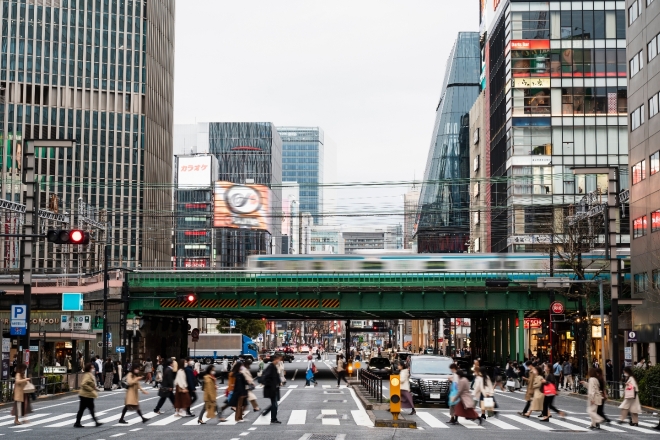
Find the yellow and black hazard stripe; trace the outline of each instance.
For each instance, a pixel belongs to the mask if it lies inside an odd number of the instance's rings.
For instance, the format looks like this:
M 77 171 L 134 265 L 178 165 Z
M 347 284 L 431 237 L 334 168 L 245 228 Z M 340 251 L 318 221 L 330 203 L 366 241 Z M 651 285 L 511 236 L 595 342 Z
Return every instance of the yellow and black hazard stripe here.
M 161 308 L 197 308 L 198 304 L 198 300 L 191 302 L 180 302 L 176 299 L 161 299 L 160 304 Z
M 281 300 L 281 307 L 286 308 L 297 308 L 298 306 L 298 300 L 296 299 L 285 299 Z
M 261 299 L 261 306 L 264 307 L 269 307 L 274 308 L 278 306 L 278 300 L 276 299 Z
M 322 302 L 322 307 L 325 308 L 339 308 L 341 302 L 337 299 L 323 299 Z
M 241 302 L 241 307 L 252 307 L 256 306 L 257 302 L 257 300 L 255 299 L 242 299 Z
M 300 301 L 300 307 L 303 308 L 318 308 L 319 304 L 319 300 L 317 299 L 304 299 Z
M 214 308 L 236 308 L 238 305 L 238 300 L 236 299 L 220 299 L 222 300 L 217 300 L 217 304 Z
M 218 301 L 219 300 L 207 299 L 205 300 L 201 300 L 199 301 L 201 309 L 202 308 L 213 308 L 217 307 Z

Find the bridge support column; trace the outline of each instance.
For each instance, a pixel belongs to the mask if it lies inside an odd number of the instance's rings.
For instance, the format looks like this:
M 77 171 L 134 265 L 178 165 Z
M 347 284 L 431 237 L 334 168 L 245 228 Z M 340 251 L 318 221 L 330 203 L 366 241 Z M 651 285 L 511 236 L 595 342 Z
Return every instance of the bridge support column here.
M 495 346 L 495 358 L 496 362 L 501 362 L 502 333 L 501 332 L 502 323 L 502 319 L 501 315 L 496 315 L 494 319 L 495 333 L 494 348 Z
M 508 334 L 509 326 L 508 319 L 508 315 L 502 315 L 502 336 L 501 334 L 502 339 L 501 343 L 502 351 L 502 360 L 509 360 L 509 350 L 508 346 L 509 340 Z
M 510 339 L 509 343 L 510 347 L 510 359 L 516 360 L 518 358 L 517 354 L 516 339 L 516 323 L 515 325 L 516 317 L 516 313 L 509 313 L 509 335 Z
M 524 361 L 525 355 L 525 340 L 524 335 L 525 337 L 524 326 L 524 311 L 519 309 L 518 314 L 518 322 L 519 320 L 518 329 L 518 361 Z
M 488 335 L 488 342 L 489 340 L 488 348 L 489 352 L 488 355 L 488 359 L 494 362 L 497 362 L 495 351 L 496 343 L 496 337 L 495 333 L 496 323 L 496 317 L 494 316 L 489 318 L 487 327 L 489 332 Z

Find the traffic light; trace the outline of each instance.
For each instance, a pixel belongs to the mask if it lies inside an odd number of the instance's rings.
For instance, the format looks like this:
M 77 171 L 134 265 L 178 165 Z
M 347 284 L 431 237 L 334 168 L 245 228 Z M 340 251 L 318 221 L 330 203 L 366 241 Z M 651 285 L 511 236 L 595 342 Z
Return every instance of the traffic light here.
M 397 375 L 390 375 L 390 411 L 392 414 L 394 420 L 398 420 L 399 413 L 401 412 L 401 402 L 400 381 L 400 377 Z
M 90 238 L 90 234 L 85 231 L 77 229 L 72 230 L 48 230 L 47 235 L 47 240 L 52 243 L 57 244 L 85 245 L 89 244 Z
M 451 334 L 451 319 L 449 318 L 444 318 L 443 321 L 443 333 L 445 337 L 449 337 Z
M 185 294 L 177 295 L 177 299 L 180 303 L 189 304 L 196 302 L 197 298 L 196 294 L 192 293 L 187 293 L 189 294 Z

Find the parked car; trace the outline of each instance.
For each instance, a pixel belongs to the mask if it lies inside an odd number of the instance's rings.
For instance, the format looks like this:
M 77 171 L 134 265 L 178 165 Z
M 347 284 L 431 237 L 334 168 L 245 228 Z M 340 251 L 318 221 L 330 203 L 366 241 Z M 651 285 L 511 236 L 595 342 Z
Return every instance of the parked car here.
M 310 352 L 309 346 L 305 345 L 304 345 L 300 347 L 300 353 L 303 354 L 309 354 Z
M 410 380 L 411 392 L 415 400 L 425 403 L 447 403 L 450 389 L 450 380 L 452 373 L 449 367 L 454 361 L 449 357 L 443 356 L 419 355 L 417 356 L 412 356 L 410 360 Z
M 367 371 L 378 376 L 382 378 L 389 378 L 392 371 L 392 366 L 390 361 L 388 358 L 376 357 L 372 357 L 369 361 L 367 367 Z

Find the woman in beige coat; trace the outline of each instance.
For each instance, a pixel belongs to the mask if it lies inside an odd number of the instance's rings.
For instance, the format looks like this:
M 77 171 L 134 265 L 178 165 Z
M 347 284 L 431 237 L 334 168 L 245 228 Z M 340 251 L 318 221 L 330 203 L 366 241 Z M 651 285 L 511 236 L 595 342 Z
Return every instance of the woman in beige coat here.
M 22 425 L 18 418 L 24 418 L 26 414 L 31 413 L 30 400 L 29 394 L 24 392 L 25 385 L 30 382 L 30 378 L 26 378 L 26 370 L 27 368 L 25 364 L 16 365 L 14 385 L 14 405 L 12 411 L 12 413 L 15 417 L 14 425 Z
M 246 387 L 248 391 L 247 396 L 247 400 L 252 404 L 254 413 L 255 412 L 261 411 L 258 405 L 257 398 L 253 391 L 256 387 L 255 383 L 250 371 L 250 367 L 252 363 L 252 360 L 248 358 L 245 361 L 240 371 L 243 375 L 245 379 L 246 383 Z
M 79 408 L 74 426 L 74 428 L 83 428 L 81 420 L 85 410 L 89 409 L 91 416 L 97 427 L 103 425 L 96 418 L 94 410 L 95 408 L 94 401 L 98 396 L 96 388 L 96 380 L 93 371 L 93 367 L 91 363 L 87 363 L 84 367 L 84 373 L 79 393 Z
M 631 426 L 638 426 L 638 414 L 641 413 L 641 406 L 638 395 L 639 390 L 631 368 L 626 366 L 624 369 L 624 377 L 626 378 L 626 382 L 624 394 L 630 394 L 635 396 L 626 398 L 625 398 L 619 407 L 622 411 L 618 423 L 622 424 L 630 411 L 631 415 Z
M 602 403 L 603 395 L 600 386 L 597 370 L 594 366 L 588 370 L 589 378 L 588 382 L 587 405 L 587 411 L 590 417 L 591 421 L 590 429 L 600 429 L 600 425 L 605 419 L 598 414 L 598 408 Z
M 529 418 L 533 411 L 543 411 L 543 404 L 545 396 L 542 390 L 543 378 L 539 372 L 538 368 L 533 367 L 535 375 L 532 382 L 528 385 L 533 391 L 531 404 L 530 408 L 528 412 L 521 414 L 525 417 Z
M 128 386 L 125 399 L 125 405 L 122 411 L 121 417 L 118 423 L 125 424 L 129 423 L 124 418 L 127 410 L 136 411 L 141 418 L 143 423 L 149 421 L 142 414 L 139 407 L 139 398 L 138 391 L 142 391 L 143 394 L 148 394 L 140 385 L 140 379 L 139 375 L 140 367 L 138 364 L 134 364 L 129 373 L 127 373 L 125 380 L 127 382 Z

